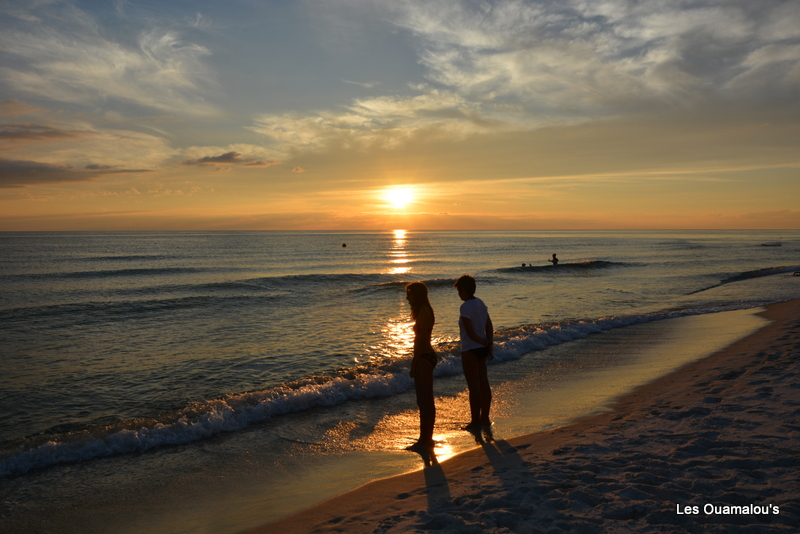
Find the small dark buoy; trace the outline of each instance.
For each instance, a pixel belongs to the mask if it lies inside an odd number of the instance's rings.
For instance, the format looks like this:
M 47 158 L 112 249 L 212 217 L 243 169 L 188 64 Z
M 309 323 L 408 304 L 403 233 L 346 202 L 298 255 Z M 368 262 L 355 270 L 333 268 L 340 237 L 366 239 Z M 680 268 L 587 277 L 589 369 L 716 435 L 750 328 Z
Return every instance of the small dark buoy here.
M 342 247 L 346 247 L 347 245 L 348 244 L 344 243 L 343 242 Z

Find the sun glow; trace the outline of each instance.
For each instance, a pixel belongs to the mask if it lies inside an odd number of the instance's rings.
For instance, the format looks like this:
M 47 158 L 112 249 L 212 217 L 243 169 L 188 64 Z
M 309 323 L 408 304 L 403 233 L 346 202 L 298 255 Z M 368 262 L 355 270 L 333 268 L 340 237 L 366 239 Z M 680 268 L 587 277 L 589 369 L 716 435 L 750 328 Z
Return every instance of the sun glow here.
M 414 200 L 414 193 L 413 189 L 406 187 L 400 187 L 396 188 L 392 188 L 386 191 L 383 197 L 394 209 L 401 209 L 405 207 Z

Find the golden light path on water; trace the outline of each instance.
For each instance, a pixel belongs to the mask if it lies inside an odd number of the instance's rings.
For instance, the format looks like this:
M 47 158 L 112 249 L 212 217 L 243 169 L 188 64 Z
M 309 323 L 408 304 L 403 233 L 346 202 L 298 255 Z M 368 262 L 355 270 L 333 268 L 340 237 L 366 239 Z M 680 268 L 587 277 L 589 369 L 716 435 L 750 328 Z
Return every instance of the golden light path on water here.
M 414 339 L 413 324 L 410 320 L 410 313 L 408 309 L 401 309 L 401 316 L 391 319 L 382 329 L 382 338 L 385 340 L 382 347 L 384 354 L 388 352 L 395 358 L 411 357 Z
M 406 230 L 394 230 L 394 239 L 389 253 L 391 266 L 388 271 L 388 274 L 406 274 L 411 272 L 410 261 L 406 249 Z
M 416 440 L 419 434 L 419 414 L 412 400 L 413 396 L 408 397 L 408 408 L 399 412 L 385 414 L 368 429 L 358 422 L 343 421 L 328 430 L 321 441 L 327 444 L 325 448 L 382 452 L 391 451 L 403 451 Z M 463 423 L 464 409 L 467 402 L 466 398 L 459 395 L 455 397 L 437 397 L 437 424 L 434 435 L 435 447 L 435 460 L 441 462 L 470 447 L 464 441 L 469 439 L 460 427 Z
M 412 391 L 404 400 L 407 408 L 385 414 L 367 428 L 354 422 L 344 422 L 328 430 L 325 440 L 332 444 L 337 444 L 346 449 L 373 451 L 402 451 L 419 436 L 419 414 Z M 369 360 L 376 362 L 387 360 L 411 360 L 414 340 L 413 321 L 410 317 L 410 308 L 404 297 L 398 300 L 398 312 L 380 327 L 379 341 L 367 349 Z M 464 449 L 464 433 L 462 429 L 465 409 L 468 403 L 465 393 L 454 396 L 437 396 L 437 424 L 434 438 L 436 442 L 435 457 L 436 461 L 446 460 Z M 384 274 L 412 274 L 412 260 L 407 252 L 408 238 L 406 229 L 395 229 L 387 249 L 387 261 Z M 408 373 L 407 369 L 397 371 Z M 435 343 L 445 340 L 439 338 Z

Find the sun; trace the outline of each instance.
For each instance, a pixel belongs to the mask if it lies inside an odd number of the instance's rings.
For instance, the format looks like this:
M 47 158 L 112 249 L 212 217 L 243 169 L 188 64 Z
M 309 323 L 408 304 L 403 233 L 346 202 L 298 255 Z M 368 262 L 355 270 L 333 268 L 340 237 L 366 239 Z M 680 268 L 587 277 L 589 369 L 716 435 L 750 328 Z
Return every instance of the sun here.
M 386 191 L 383 198 L 391 204 L 391 206 L 397 209 L 401 209 L 405 207 L 414 200 L 414 192 L 412 188 L 404 187 L 390 188 Z

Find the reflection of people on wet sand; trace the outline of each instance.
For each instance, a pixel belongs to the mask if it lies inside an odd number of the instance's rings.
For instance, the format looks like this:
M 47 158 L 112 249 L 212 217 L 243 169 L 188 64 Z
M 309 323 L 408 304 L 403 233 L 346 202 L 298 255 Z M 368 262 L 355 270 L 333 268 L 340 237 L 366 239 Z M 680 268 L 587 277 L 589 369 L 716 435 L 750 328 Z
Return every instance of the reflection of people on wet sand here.
M 492 359 L 493 333 L 493 325 L 486 306 L 481 299 L 474 296 L 476 289 L 475 279 L 469 275 L 463 275 L 456 281 L 455 286 L 462 301 L 459 320 L 461 343 L 462 366 L 468 387 L 471 418 L 470 423 L 463 428 L 471 430 L 491 425 L 489 415 L 492 397 L 487 370 L 487 360 Z
M 554 253 L 551 259 L 548 259 L 548 261 L 552 262 L 552 263 L 554 266 L 558 264 L 559 260 L 556 256 L 556 253 Z
M 428 298 L 428 291 L 426 285 L 421 282 L 413 282 L 406 286 L 407 299 L 411 307 L 411 317 L 415 320 L 414 329 L 415 336 L 414 341 L 413 357 L 410 369 L 410 376 L 414 378 L 417 402 L 419 407 L 420 417 L 420 435 L 418 441 L 407 448 L 412 450 L 419 449 L 430 449 L 434 447 L 433 434 L 435 419 L 435 406 L 433 390 L 433 371 L 437 361 L 437 356 L 431 344 L 432 331 L 435 321 L 435 317 Z

